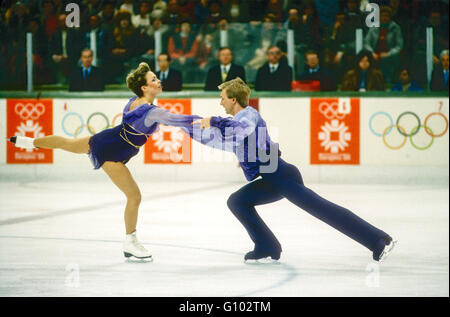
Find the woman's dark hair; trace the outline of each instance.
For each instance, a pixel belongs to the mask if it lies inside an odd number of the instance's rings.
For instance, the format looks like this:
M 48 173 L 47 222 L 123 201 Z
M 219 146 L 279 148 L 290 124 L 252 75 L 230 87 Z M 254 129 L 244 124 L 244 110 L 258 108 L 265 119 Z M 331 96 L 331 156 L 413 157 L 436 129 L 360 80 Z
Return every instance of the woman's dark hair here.
M 148 64 L 144 62 L 141 62 L 136 70 L 133 71 L 128 74 L 126 78 L 127 87 L 132 91 L 139 97 L 143 97 L 143 92 L 141 88 L 143 86 L 147 84 L 146 74 L 150 71 L 150 68 Z
M 369 61 L 370 65 L 369 69 L 373 67 L 373 56 L 371 52 L 367 50 L 363 50 L 359 52 L 356 57 L 356 69 L 360 70 L 359 64 L 361 60 L 365 57 L 367 57 Z

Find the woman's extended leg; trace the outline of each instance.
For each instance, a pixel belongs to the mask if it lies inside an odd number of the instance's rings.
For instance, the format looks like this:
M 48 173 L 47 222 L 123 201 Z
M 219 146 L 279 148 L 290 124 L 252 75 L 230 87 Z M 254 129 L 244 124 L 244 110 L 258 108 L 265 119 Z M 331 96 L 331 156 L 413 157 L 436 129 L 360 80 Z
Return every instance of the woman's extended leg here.
M 125 195 L 127 199 L 127 202 L 124 215 L 125 225 L 127 234 L 130 234 L 136 230 L 137 219 L 138 215 L 138 210 L 141 200 L 141 194 L 139 189 L 136 183 L 128 169 L 123 163 L 119 162 L 105 162 L 102 167 L 103 169 L 113 182 Z
M 53 135 L 49 135 L 51 136 L 46 136 L 34 139 L 33 143 L 35 147 L 49 149 L 61 149 L 70 152 L 80 154 L 87 154 L 89 150 L 89 141 L 90 137 L 86 137 L 77 139 L 71 139 L 59 136 Z

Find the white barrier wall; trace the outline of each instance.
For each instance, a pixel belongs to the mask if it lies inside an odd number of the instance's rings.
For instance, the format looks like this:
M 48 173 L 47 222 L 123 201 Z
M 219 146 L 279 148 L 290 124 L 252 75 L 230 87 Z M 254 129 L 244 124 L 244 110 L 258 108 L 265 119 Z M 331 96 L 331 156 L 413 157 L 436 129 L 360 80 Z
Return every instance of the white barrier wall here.
M 283 158 L 299 167 L 306 182 L 352 182 L 356 183 L 377 182 L 448 182 L 449 148 L 448 126 L 449 108 L 448 98 L 377 98 L 337 99 L 323 98 L 318 103 L 309 98 L 259 98 L 259 111 L 267 123 L 272 139 L 280 143 Z M 242 171 L 237 166 L 237 160 L 233 154 L 211 149 L 192 141 L 192 164 L 144 164 L 144 148 L 127 165 L 138 178 L 171 181 L 182 180 L 245 181 Z M 7 113 L 7 100 L 0 98 L 0 178 L 4 180 L 18 179 L 22 180 L 78 178 L 101 179 L 105 177 L 103 171 L 93 171 L 87 155 L 76 155 L 62 151 L 53 151 L 53 164 L 8 164 L 6 150 L 7 122 L 15 114 Z M 75 133 L 79 137 L 89 136 L 105 127 L 108 120 L 110 126 L 120 124 L 122 111 L 128 98 L 106 99 L 57 99 L 52 100 L 52 123 L 53 134 L 70 137 Z M 207 116 L 217 115 L 226 116 L 219 99 L 195 98 L 190 100 L 192 114 Z M 312 164 L 316 149 L 343 157 L 350 148 L 353 163 L 340 162 Z M 23 115 L 30 115 L 31 105 L 26 111 L 19 107 Z M 9 113 L 15 104 L 9 105 Z M 312 150 L 314 143 L 317 148 Z M 33 104 L 37 101 L 27 101 Z M 351 104 L 351 109 L 345 108 Z

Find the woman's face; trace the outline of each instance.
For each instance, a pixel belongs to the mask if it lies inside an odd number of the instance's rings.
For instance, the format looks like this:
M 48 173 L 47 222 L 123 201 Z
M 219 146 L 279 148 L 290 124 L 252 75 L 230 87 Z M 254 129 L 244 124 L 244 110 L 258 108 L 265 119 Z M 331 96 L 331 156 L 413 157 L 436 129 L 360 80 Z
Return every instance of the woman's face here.
M 366 56 L 365 56 L 360 60 L 359 65 L 360 69 L 363 71 L 365 71 L 369 69 L 370 67 L 370 62 L 368 57 Z
M 122 19 L 121 21 L 120 19 L 120 24 L 121 28 L 127 28 L 129 25 L 129 21 L 126 19 Z
M 160 81 L 152 71 L 150 71 L 146 74 L 147 84 L 142 87 L 147 87 L 144 89 L 144 93 L 146 91 L 150 93 L 151 95 L 155 95 L 161 92 L 162 91 L 162 87 Z

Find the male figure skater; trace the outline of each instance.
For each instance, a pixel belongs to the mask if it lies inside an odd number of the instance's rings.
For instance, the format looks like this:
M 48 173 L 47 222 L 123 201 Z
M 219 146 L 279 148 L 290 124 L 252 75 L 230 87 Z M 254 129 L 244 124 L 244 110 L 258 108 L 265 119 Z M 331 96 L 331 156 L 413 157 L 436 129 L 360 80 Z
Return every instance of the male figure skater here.
M 221 92 L 221 104 L 232 118 L 213 117 L 198 119 L 193 122 L 193 128 L 189 131 L 192 138 L 206 145 L 235 153 L 239 157 L 240 164 L 249 183 L 231 195 L 228 199 L 227 204 L 229 208 L 245 228 L 255 245 L 254 249 L 245 255 L 245 260 L 255 260 L 270 257 L 274 260 L 279 260 L 282 249 L 278 240 L 257 213 L 255 206 L 271 203 L 286 198 L 294 204 L 358 242 L 373 252 L 373 259 L 377 261 L 383 261 L 397 243 L 388 234 L 368 223 L 347 209 L 328 201 L 306 187 L 303 183 L 302 177 L 297 167 L 284 161 L 277 145 L 270 140 L 265 122 L 256 110 L 248 106 L 249 102 L 250 89 L 239 77 L 219 85 Z

